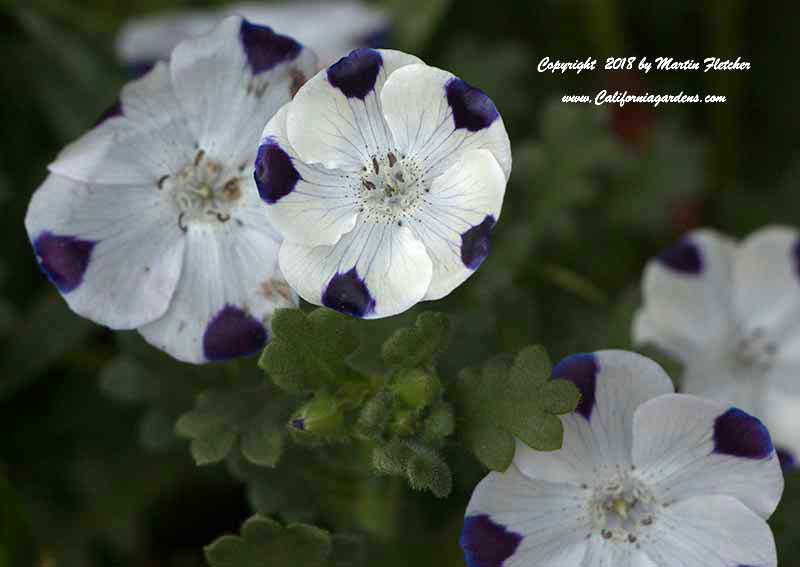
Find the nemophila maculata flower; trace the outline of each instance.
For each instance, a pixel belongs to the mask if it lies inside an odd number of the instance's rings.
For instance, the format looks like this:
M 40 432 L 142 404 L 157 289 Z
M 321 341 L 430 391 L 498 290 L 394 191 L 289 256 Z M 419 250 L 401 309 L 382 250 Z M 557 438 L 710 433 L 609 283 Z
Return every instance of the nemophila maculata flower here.
M 653 345 L 683 363 L 684 369 L 680 383 L 682 391 L 732 403 L 765 420 L 778 446 L 796 453 L 800 446 L 796 417 L 800 391 L 800 234 L 792 228 L 774 226 L 761 229 L 739 243 L 714 231 L 705 229 L 692 232 L 647 263 L 643 280 L 643 304 L 635 319 L 633 334 L 637 343 Z
M 461 541 L 468 567 L 775 567 L 777 563 L 774 539 L 766 520 L 776 508 L 783 490 L 783 476 L 768 431 L 758 419 L 730 405 L 674 392 L 670 379 L 656 363 L 640 355 L 620 350 L 570 356 L 554 367 L 552 376 L 572 381 L 583 394 L 576 412 L 561 417 L 565 433 L 561 450 L 541 453 L 518 443 L 513 464 L 503 473 L 492 472 L 478 484 L 468 505 Z
M 499 219 L 506 183 L 511 170 L 510 144 L 501 116 L 487 95 L 448 72 L 428 66 L 414 56 L 391 50 L 362 49 L 354 51 L 308 81 L 290 104 L 281 109 L 265 128 L 256 162 L 255 179 L 268 216 L 285 239 L 280 252 L 280 266 L 290 284 L 305 300 L 360 318 L 380 318 L 400 313 L 418 302 L 444 297 L 469 277 L 489 255 L 491 233 Z
M 270 317 L 275 308 L 296 305 L 296 298 L 278 269 L 279 234 L 270 226 L 253 181 L 253 165 L 261 128 L 315 70 L 315 56 L 291 38 L 233 16 L 205 36 L 183 42 L 173 51 L 169 64 L 160 63 L 144 77 L 123 87 L 119 102 L 95 128 L 63 150 L 49 168 L 51 173 L 34 195 L 24 222 L 41 268 L 76 313 L 114 329 L 138 329 L 147 341 L 178 359 L 195 363 L 221 360 L 257 353 L 268 340 Z
M 256 24 L 267 25 L 279 33 L 289 35 L 315 51 L 323 65 L 328 65 L 357 47 L 386 47 L 391 33 L 391 23 L 386 13 L 373 5 L 351 0 L 322 1 L 295 1 L 234 4 L 218 10 L 192 10 L 154 14 L 132 19 L 123 26 L 117 38 L 116 49 L 119 58 L 135 71 L 150 68 L 156 61 L 168 59 L 173 48 L 182 41 L 209 31 L 226 16 L 239 15 Z

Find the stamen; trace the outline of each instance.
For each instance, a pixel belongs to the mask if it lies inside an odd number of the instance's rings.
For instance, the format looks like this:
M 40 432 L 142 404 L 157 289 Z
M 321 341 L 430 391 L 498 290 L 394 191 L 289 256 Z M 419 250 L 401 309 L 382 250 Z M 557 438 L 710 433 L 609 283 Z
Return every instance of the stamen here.
M 372 159 L 372 163 L 375 174 L 378 175 L 379 173 L 379 165 L 377 159 L 373 155 Z
M 390 168 L 393 168 L 396 163 L 397 163 L 397 159 L 393 153 L 389 152 L 387 156 Z
M 201 149 L 197 152 L 197 153 L 194 160 L 194 165 L 196 166 L 200 164 L 200 163 L 203 159 L 205 155 L 205 151 Z

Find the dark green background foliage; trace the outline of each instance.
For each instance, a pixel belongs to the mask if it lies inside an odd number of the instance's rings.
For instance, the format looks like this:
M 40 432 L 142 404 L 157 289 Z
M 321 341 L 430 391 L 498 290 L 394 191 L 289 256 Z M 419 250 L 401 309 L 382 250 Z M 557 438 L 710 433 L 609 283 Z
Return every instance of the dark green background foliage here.
M 443 566 L 463 565 L 457 542 L 466 500 L 486 469 L 466 451 L 476 437 L 498 441 L 526 433 L 520 417 L 491 430 L 477 400 L 461 399 L 463 380 L 476 382 L 479 397 L 482 371 L 514 382 L 513 355 L 529 344 L 543 344 L 554 362 L 575 351 L 630 347 L 629 327 L 644 261 L 683 232 L 702 223 L 741 236 L 768 222 L 796 223 L 800 206 L 797 175 L 800 171 L 800 84 L 794 59 L 800 52 L 797 3 L 730 0 L 660 2 L 581 0 L 384 0 L 397 22 L 392 43 L 487 90 L 501 111 L 513 143 L 514 168 L 489 258 L 478 273 L 446 299 L 389 320 L 353 323 L 313 364 L 336 366 L 345 379 L 337 389 L 312 367 L 265 362 L 276 383 L 266 382 L 254 359 L 199 368 L 180 364 L 146 346 L 135 333 L 111 333 L 72 314 L 38 271 L 21 223 L 30 197 L 59 148 L 82 133 L 114 99 L 127 74 L 111 51 L 115 32 L 127 17 L 155 10 L 199 7 L 210 3 L 169 0 L 110 2 L 103 0 L 5 0 L 0 3 L 0 125 L 0 198 L 3 218 L 0 281 L 0 418 L 5 433 L 0 440 L 0 566 L 129 567 L 184 567 L 205 565 L 204 547 L 213 566 L 255 565 L 252 556 L 302 547 L 308 563 Z M 750 72 L 550 75 L 534 71 L 543 56 L 566 59 L 610 56 L 743 57 L 753 63 Z M 727 104 L 612 108 L 560 104 L 563 93 L 593 93 L 608 86 L 636 91 L 726 94 Z M 797 524 L 800 480 L 790 477 L 785 500 L 773 521 L 783 566 L 800 565 Z M 316 432 L 290 431 L 286 424 L 298 418 L 316 424 Z M 508 453 L 477 454 L 489 466 L 501 466 Z M 312 325 L 297 312 L 287 328 Z M 416 316 L 430 310 L 449 314 L 447 329 L 437 315 Z M 540 420 L 553 409 L 540 400 Z M 470 427 L 459 428 L 459 418 L 467 415 Z

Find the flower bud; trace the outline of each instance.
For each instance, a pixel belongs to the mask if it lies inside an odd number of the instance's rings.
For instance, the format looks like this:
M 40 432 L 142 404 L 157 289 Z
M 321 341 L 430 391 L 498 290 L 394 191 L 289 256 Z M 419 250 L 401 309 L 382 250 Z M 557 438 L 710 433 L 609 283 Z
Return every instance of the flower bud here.
M 412 409 L 422 409 L 428 406 L 441 393 L 441 386 L 438 379 L 434 376 L 419 369 L 405 370 L 398 374 L 392 385 L 392 389 L 401 401 Z
M 343 416 L 336 399 L 327 394 L 318 394 L 294 413 L 289 422 L 289 426 L 295 433 L 300 435 L 307 434 L 324 437 L 335 435 L 341 430 L 343 423 Z

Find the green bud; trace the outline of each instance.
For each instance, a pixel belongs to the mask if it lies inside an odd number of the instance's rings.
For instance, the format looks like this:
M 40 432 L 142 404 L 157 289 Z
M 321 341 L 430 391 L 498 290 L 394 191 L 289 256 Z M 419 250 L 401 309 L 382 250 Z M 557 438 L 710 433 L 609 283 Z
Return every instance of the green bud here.
M 415 412 L 408 410 L 399 410 L 394 415 L 391 422 L 390 427 L 391 432 L 402 437 L 412 436 L 416 432 L 417 418 Z
M 415 409 L 423 409 L 432 403 L 432 401 L 438 397 L 441 391 L 441 386 L 438 379 L 430 374 L 419 369 L 411 369 L 402 371 L 397 375 L 391 387 L 400 400 L 408 406 Z
M 365 403 L 361 409 L 357 424 L 357 430 L 363 436 L 369 439 L 376 439 L 382 435 L 390 416 L 392 403 L 389 397 L 385 392 L 379 392 Z
M 317 394 L 297 411 L 289 420 L 289 426 L 294 433 L 302 435 L 307 434 L 324 437 L 335 435 L 343 428 L 343 415 L 335 398 L 327 394 Z
M 432 442 L 442 440 L 454 433 L 455 425 L 455 418 L 453 410 L 450 404 L 442 402 L 433 407 L 424 422 L 423 429 L 423 438 Z
M 372 458 L 374 468 L 380 473 L 390 475 L 401 475 L 405 472 L 408 459 L 410 455 L 410 450 L 406 445 L 398 441 L 394 441 L 384 446 L 378 447 L 373 450 Z
M 433 451 L 422 448 L 407 461 L 406 474 L 412 488 L 416 490 L 430 490 L 436 497 L 443 498 L 448 496 L 452 489 L 452 474 L 447 464 Z

